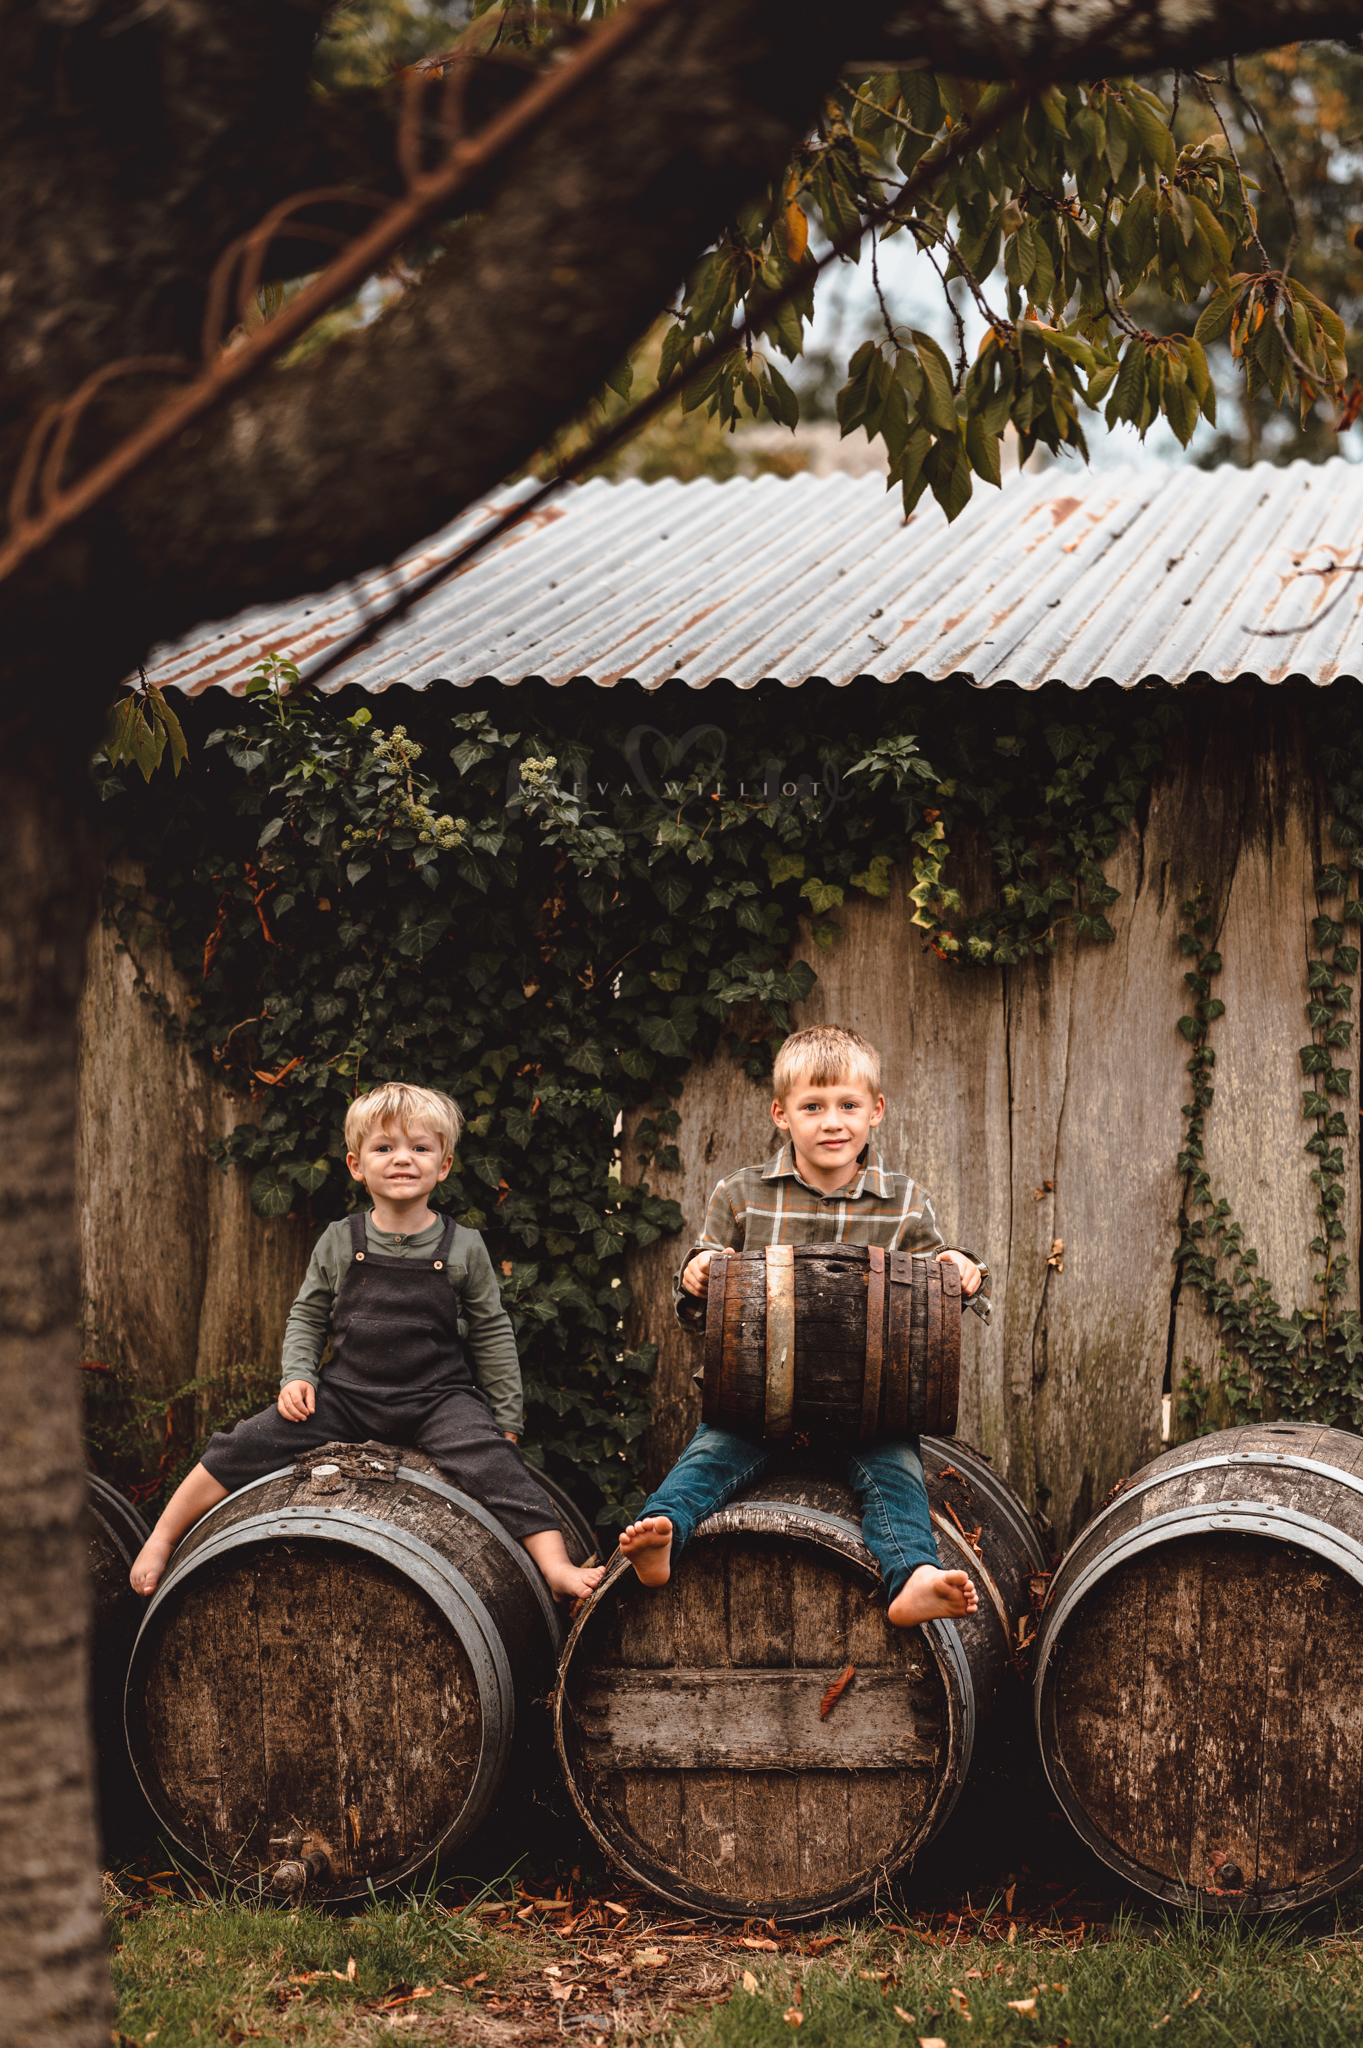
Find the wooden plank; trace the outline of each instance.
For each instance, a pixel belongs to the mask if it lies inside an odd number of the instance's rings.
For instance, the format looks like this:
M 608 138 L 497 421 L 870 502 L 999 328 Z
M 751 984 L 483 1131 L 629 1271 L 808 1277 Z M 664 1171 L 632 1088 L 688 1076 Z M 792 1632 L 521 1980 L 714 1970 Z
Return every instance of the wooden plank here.
M 685 1842 L 682 1802 L 682 1777 L 677 1772 L 648 1771 L 610 1772 L 597 1786 L 604 1786 L 605 1798 L 630 1836 L 639 1844 L 644 1854 L 665 1871 L 682 1873 L 685 1860 Z
M 1336 1568 L 1313 1556 L 1281 1547 L 1265 1574 L 1264 1616 L 1268 1647 L 1258 1876 L 1262 1889 L 1316 1882 L 1360 1848 L 1359 1790 L 1363 1777 L 1363 1602 L 1358 1587 Z
M 841 1670 L 849 1660 L 848 1641 L 849 1575 L 817 1554 L 803 1549 L 792 1551 L 790 1569 L 793 1660 L 796 1668 Z M 853 1859 L 847 1773 L 824 1770 L 802 1775 L 797 1784 L 797 1833 L 800 1889 L 812 1896 L 846 1881 Z
M 1194 1797 L 1198 1752 L 1198 1670 L 1202 1574 L 1199 1540 L 1190 1537 L 1147 1554 L 1145 1564 L 1144 1662 L 1140 1722 L 1138 1780 L 1125 1823 L 1132 1859 L 1174 1880 L 1186 1879 L 1191 1866 Z
M 397 1693 L 404 1853 L 434 1845 L 455 1821 L 474 1783 L 483 1732 L 483 1713 L 475 1675 L 467 1653 L 433 1603 L 409 1582 L 393 1605 L 392 1657 Z
M 1190 1855 L 1190 1875 L 1194 1885 L 1218 1884 L 1219 1857 L 1234 1863 L 1248 1882 L 1257 1870 L 1266 1709 L 1268 1651 L 1262 1603 L 1266 1546 L 1248 1539 L 1217 1534 L 1204 1537 L 1201 1546 L 1203 1573 L 1198 1667 L 1199 1717 L 1195 1808 Z
M 688 1772 L 681 1775 L 682 1848 L 676 1865 L 689 1882 L 730 1897 L 737 1894 L 737 1825 L 732 1771 Z
M 403 1582 L 392 1568 L 353 1552 L 332 1593 L 331 1624 L 335 1666 L 335 1705 L 340 1803 L 344 1817 L 340 1840 L 333 1843 L 348 1873 L 375 1874 L 395 1866 L 404 1855 L 404 1800 L 400 1694 L 402 1686 L 402 1622 L 406 1620 Z
M 335 1667 L 326 1556 L 297 1543 L 274 1542 L 256 1552 L 257 1589 L 264 1765 L 262 1806 L 270 1833 L 283 1836 L 293 1820 L 333 1842 L 342 1830 L 345 1818 L 338 1772 Z
M 790 1900 L 800 1897 L 804 1889 L 800 1864 L 799 1821 L 799 1777 L 791 1770 L 778 1768 L 770 1771 L 744 1770 L 734 1772 L 735 1882 L 742 1897 L 761 1900 Z
M 1114 1840 L 1119 1797 L 1118 1779 L 1125 1767 L 1117 1751 L 1125 1735 L 1130 1696 L 1137 1691 L 1132 1665 L 1139 1665 L 1145 1601 L 1143 1580 L 1137 1570 L 1118 1571 L 1094 1590 L 1067 1622 L 1056 1683 L 1056 1730 L 1061 1759 L 1083 1807 L 1098 1829 Z
M 820 1716 L 820 1699 L 840 1673 L 836 1667 L 795 1670 L 683 1669 L 602 1674 L 583 1687 L 579 1708 L 589 1759 L 597 1769 L 800 1770 L 840 1767 L 852 1770 L 896 1769 L 933 1761 L 936 1745 L 920 1737 L 906 1711 L 906 1680 L 899 1670 L 859 1670 L 825 1721 Z
M 728 1661 L 736 1670 L 789 1667 L 794 1658 L 792 1589 L 790 1580 L 791 1546 L 777 1538 L 753 1536 L 727 1543 L 726 1572 L 728 1599 Z
M 765 1248 L 766 1288 L 765 1364 L 766 1372 L 765 1433 L 768 1439 L 788 1438 L 793 1426 L 795 1391 L 795 1339 L 794 1250 L 791 1246 L 773 1245 Z

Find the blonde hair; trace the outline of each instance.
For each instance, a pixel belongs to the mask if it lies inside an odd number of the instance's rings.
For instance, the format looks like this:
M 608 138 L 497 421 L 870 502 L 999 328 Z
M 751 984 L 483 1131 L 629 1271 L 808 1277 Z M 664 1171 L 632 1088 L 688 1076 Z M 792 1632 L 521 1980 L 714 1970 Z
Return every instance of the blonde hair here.
M 353 1100 L 345 1119 L 344 1134 L 348 1152 L 358 1156 L 364 1143 L 377 1128 L 391 1124 L 407 1134 L 416 1123 L 425 1124 L 442 1142 L 447 1157 L 456 1151 L 464 1120 L 451 1097 L 428 1088 L 390 1081 Z
M 876 1049 L 858 1032 L 835 1026 L 810 1026 L 787 1037 L 779 1049 L 774 1063 L 773 1090 L 776 1098 L 783 1103 L 803 1084 L 826 1087 L 845 1081 L 863 1082 L 874 1096 L 881 1092 L 880 1059 Z

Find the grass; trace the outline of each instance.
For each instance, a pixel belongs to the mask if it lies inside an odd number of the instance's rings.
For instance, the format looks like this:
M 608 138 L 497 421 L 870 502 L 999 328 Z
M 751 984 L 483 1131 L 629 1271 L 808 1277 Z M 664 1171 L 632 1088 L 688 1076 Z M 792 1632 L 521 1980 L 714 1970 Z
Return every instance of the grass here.
M 976 2048 L 991 2039 L 1019 2048 L 1190 2048 L 1354 2048 L 1363 2036 L 1363 1939 L 1341 1932 L 1312 1939 L 1293 1927 L 1257 1928 L 1233 1922 L 1204 1925 L 1191 1916 L 1152 1929 L 1130 1921 L 1086 1935 L 1078 1944 L 944 1939 L 914 1930 L 872 1936 L 839 1961 L 784 1958 L 748 1971 L 747 1986 L 712 2013 L 678 2030 L 686 2048 L 790 2048 L 797 2035 L 800 2048 L 905 2048 L 921 2039 L 944 2041 L 949 2048 Z
M 506 1887 L 503 1907 L 449 1904 L 429 1893 L 346 1917 L 241 1898 L 209 1898 L 182 1884 L 125 1878 L 108 1882 L 120 2048 L 208 2048 L 219 2042 L 281 2048 L 389 2048 L 486 2042 L 540 2048 L 566 2038 L 593 2048 L 636 2042 L 656 2048 L 917 2048 L 920 2041 L 956 2048 L 1266 2048 L 1351 2048 L 1363 2038 L 1363 1916 L 1353 1901 L 1311 1924 L 1201 1922 L 1194 1914 L 1086 1925 L 991 1912 L 833 1922 L 822 1930 L 767 1931 L 663 1918 L 667 1909 L 634 1896 L 626 1930 L 602 1908 L 555 1928 L 540 1911 L 516 1913 L 531 1893 Z
M 428 1899 L 381 1905 L 347 1919 L 302 1906 L 292 1911 L 262 1903 L 182 1897 L 163 1891 L 148 1902 L 110 1880 L 111 1969 L 118 2003 L 118 2028 L 128 2048 L 192 2048 L 192 2044 L 260 2042 L 264 2048 L 304 2041 L 325 2048 L 364 2042 L 367 2048 L 393 2048 L 414 2038 L 399 2018 L 466 2007 L 463 1978 L 486 1971 L 490 1982 L 501 1973 L 501 1943 L 467 1913 L 451 1911 Z

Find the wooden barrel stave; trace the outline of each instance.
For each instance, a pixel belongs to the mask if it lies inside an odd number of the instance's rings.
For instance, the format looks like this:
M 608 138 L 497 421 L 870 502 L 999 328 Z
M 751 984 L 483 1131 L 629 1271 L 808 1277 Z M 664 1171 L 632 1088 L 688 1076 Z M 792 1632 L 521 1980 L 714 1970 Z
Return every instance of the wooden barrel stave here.
M 884 1253 L 861 1246 L 841 1244 L 793 1248 L 794 1352 L 793 1438 L 811 1444 L 954 1430 L 959 1395 L 960 1295 L 957 1271 L 921 1254 Z M 762 1252 L 715 1261 L 711 1268 L 702 1412 L 707 1423 L 759 1438 L 783 1434 L 771 1419 L 767 1258 Z M 868 1332 L 868 1299 L 875 1312 Z
M 555 1738 L 573 1800 L 599 1842 L 624 1870 L 678 1905 L 723 1916 L 809 1920 L 846 1907 L 915 1855 L 942 1827 L 970 1767 L 971 1754 L 1009 1676 L 1016 1602 L 1027 1612 L 1027 1580 L 1044 1555 L 1030 1518 L 976 1454 L 956 1445 L 923 1444 L 933 1502 L 967 1498 L 945 1471 L 954 1465 L 981 1505 L 965 1531 L 979 1530 L 983 1564 L 939 1505 L 936 1518 L 944 1564 L 956 1564 L 959 1550 L 997 1595 L 966 1623 L 903 1631 L 888 1626 L 877 1573 L 845 1486 L 826 1476 L 792 1471 L 768 1480 L 703 1524 L 667 1589 L 649 1593 L 616 1566 L 578 1622 L 563 1656 L 555 1699 Z M 824 1722 L 820 1697 L 850 1662 L 857 1676 Z
M 549 1680 L 562 1631 L 556 1608 L 527 1555 L 481 1506 L 451 1488 L 431 1461 L 412 1451 L 387 1452 L 389 1476 L 357 1474 L 355 1446 L 333 1446 L 224 1500 L 181 1544 L 143 1622 L 127 1686 L 127 1736 L 139 1777 L 163 1826 L 188 1854 L 219 1872 L 267 1870 L 280 1859 L 277 1844 L 295 1822 L 326 1847 L 331 1866 L 322 1895 L 344 1901 L 412 1876 L 471 1835 L 491 1807 L 516 1742 L 518 1712 Z M 565 1519 L 570 1553 L 581 1555 L 580 1533 Z M 347 1469 L 317 1473 L 338 1455 Z
M 1095 1851 L 1132 1882 L 1168 1901 L 1198 1896 L 1210 1911 L 1240 1905 L 1263 1911 L 1295 1909 L 1339 1890 L 1363 1872 L 1363 1826 L 1356 1790 L 1363 1773 L 1363 1717 L 1353 1704 L 1363 1683 L 1363 1440 L 1319 1427 L 1269 1424 L 1227 1431 L 1174 1449 L 1143 1469 L 1082 1532 L 1053 1581 L 1038 1647 L 1035 1707 L 1046 1771 L 1063 1808 Z

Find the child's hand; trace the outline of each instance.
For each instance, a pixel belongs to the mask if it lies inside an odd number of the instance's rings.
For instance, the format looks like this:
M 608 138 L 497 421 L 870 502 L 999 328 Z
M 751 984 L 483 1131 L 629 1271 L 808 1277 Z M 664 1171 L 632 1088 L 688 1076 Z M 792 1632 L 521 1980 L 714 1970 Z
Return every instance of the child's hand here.
M 939 1254 L 939 1260 L 952 1262 L 958 1269 L 961 1277 L 962 1293 L 968 1298 L 978 1291 L 982 1281 L 981 1269 L 959 1250 L 949 1249 Z
M 717 1252 L 713 1248 L 701 1252 L 689 1261 L 682 1274 L 682 1289 L 695 1297 L 704 1297 L 708 1289 L 708 1280 L 711 1263 Z M 735 1255 L 732 1247 L 724 1247 L 721 1254 L 726 1257 Z
M 311 1383 L 304 1380 L 295 1380 L 284 1384 L 277 1399 L 277 1409 L 284 1419 L 295 1422 L 302 1421 L 315 1412 L 315 1391 Z

